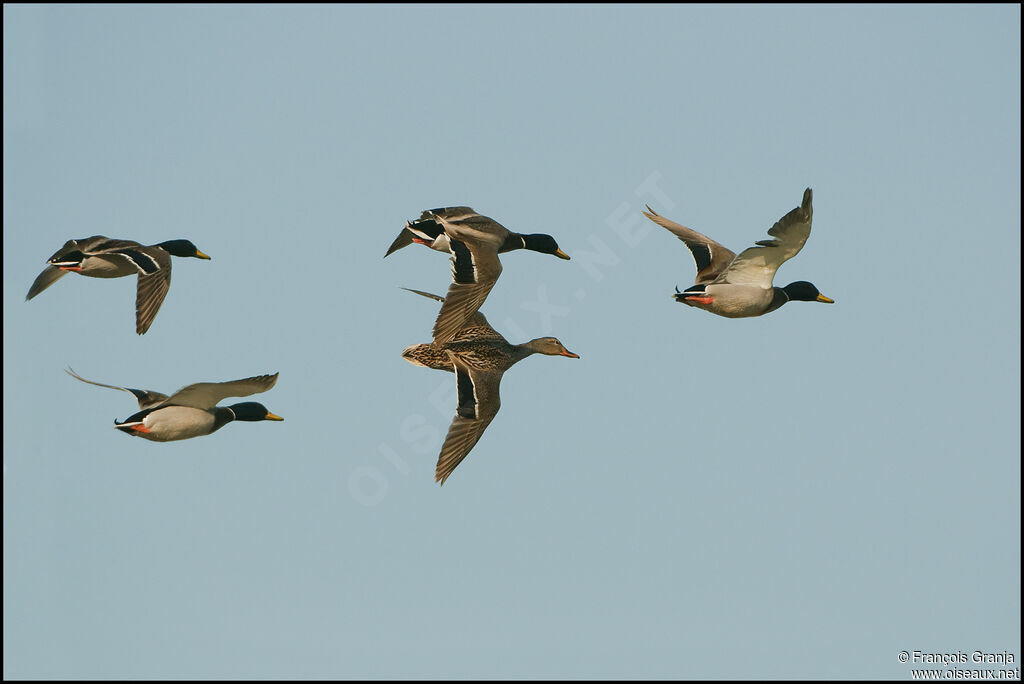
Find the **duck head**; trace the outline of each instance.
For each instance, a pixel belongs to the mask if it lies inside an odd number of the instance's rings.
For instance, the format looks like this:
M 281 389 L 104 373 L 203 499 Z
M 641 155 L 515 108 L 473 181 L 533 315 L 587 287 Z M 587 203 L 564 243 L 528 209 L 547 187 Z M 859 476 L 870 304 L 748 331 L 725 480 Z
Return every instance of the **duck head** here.
M 226 407 L 234 413 L 234 420 L 243 421 L 260 421 L 264 420 L 283 421 L 283 418 L 271 413 L 263 404 L 256 402 L 243 402 Z
M 552 236 L 545 234 L 523 234 L 522 237 L 525 248 L 532 251 L 554 255 L 562 259 L 569 260 L 571 257 L 561 250 Z
M 539 353 L 547 355 L 559 355 L 579 359 L 579 355 L 573 353 L 566 349 L 558 339 L 553 337 L 545 337 L 532 340 L 525 345 L 532 353 Z
M 203 253 L 190 241 L 186 239 L 178 239 L 162 242 L 157 245 L 173 256 L 184 257 L 193 257 L 208 260 L 212 258 Z
M 812 283 L 805 281 L 796 281 L 785 286 L 783 289 L 788 297 L 790 301 L 815 301 L 825 303 L 834 303 L 834 300 L 823 295 Z

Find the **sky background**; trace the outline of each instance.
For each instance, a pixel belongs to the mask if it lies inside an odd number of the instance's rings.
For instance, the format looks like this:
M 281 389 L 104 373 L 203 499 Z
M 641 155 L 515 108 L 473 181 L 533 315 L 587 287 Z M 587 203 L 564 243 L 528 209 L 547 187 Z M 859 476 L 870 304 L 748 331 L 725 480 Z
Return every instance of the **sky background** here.
M 4 677 L 478 677 L 910 678 L 898 652 L 1011 652 L 1020 666 L 1020 6 L 3 6 L 4 428 Z M 514 252 L 481 311 L 512 343 L 554 334 L 581 359 L 532 356 L 504 376 L 501 413 L 442 489 L 432 479 L 439 446 L 454 413 L 454 376 L 407 364 L 403 347 L 428 340 L 438 306 L 398 286 L 444 293 L 451 279 L 446 256 L 415 246 L 381 259 L 404 223 L 429 207 L 468 205 L 515 231 L 551 233 L 573 260 Z M 732 321 L 675 303 L 669 294 L 693 283 L 694 266 L 684 245 L 640 214 L 645 205 L 740 252 L 799 202 L 806 186 L 814 189 L 814 229 L 802 253 L 781 268 L 775 284 L 809 279 L 837 304 L 793 303 L 765 317 Z M 88 379 L 168 393 L 186 384 L 281 372 L 276 388 L 255 398 L 286 421 L 230 424 L 212 436 L 159 445 L 110 429 L 138 409 L 130 395 L 80 383 L 62 372 L 69 365 Z M 149 243 L 188 237 L 213 260 L 175 259 L 171 290 L 148 335 L 134 335 L 135 280 L 67 277 L 27 304 L 23 297 L 48 257 L 67 240 L 97 234 Z

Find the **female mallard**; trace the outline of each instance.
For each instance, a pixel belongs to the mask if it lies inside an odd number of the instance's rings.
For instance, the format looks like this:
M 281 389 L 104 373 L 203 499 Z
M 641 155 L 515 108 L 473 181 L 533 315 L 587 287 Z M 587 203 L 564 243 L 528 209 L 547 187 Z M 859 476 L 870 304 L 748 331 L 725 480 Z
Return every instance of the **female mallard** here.
M 113 278 L 138 274 L 136 309 L 136 332 L 141 335 L 149 329 L 169 289 L 171 272 L 171 256 L 211 259 L 188 240 L 172 240 L 148 246 L 133 241 L 94 236 L 89 238 L 69 241 L 49 259 L 47 268 L 37 277 L 26 296 L 26 301 L 31 299 L 50 286 L 68 272 L 75 272 L 88 277 Z
M 450 342 L 413 345 L 403 351 L 402 356 L 413 364 L 454 372 L 458 396 L 456 413 L 441 449 L 435 472 L 435 480 L 442 484 L 473 448 L 500 408 L 499 386 L 502 376 L 512 365 L 535 353 L 580 358 L 577 354 L 570 352 L 554 337 L 539 338 L 519 345 L 512 345 L 489 325 L 481 313 L 477 312 Z M 444 298 L 426 292 L 410 291 L 444 302 Z
M 569 259 L 549 234 L 515 234 L 489 217 L 480 215 L 471 208 L 463 206 L 434 209 L 423 212 L 419 220 L 408 222 L 385 256 L 413 242 L 426 245 L 438 251 L 447 251 L 451 253 L 452 276 L 453 280 L 434 326 L 433 335 L 437 342 L 450 341 L 485 300 L 501 272 L 502 266 L 497 254 L 520 249 L 526 249 Z
M 198 383 L 186 386 L 169 396 L 157 392 L 110 385 L 87 380 L 68 368 L 68 373 L 82 382 L 132 393 L 138 401 L 141 410 L 120 423 L 115 420 L 115 427 L 123 432 L 149 440 L 162 442 L 186 439 L 211 434 L 231 421 L 282 421 L 282 418 L 269 412 L 262 404 L 255 402 L 244 402 L 225 407 L 216 406 L 217 402 L 227 397 L 242 397 L 270 390 L 276 382 L 278 374 L 256 376 L 234 381 L 215 383 Z
M 814 285 L 805 281 L 794 282 L 782 288 L 772 286 L 773 277 L 780 265 L 797 254 L 809 236 L 812 219 L 812 191 L 808 187 L 804 192 L 802 204 L 785 215 L 768 232 L 774 239 L 757 241 L 754 246 L 736 255 L 725 247 L 701 234 L 658 215 L 648 206 L 644 215 L 672 232 L 687 245 L 696 264 L 697 275 L 695 284 L 682 292 L 676 289 L 675 300 L 726 317 L 737 318 L 759 316 L 775 310 L 791 300 L 834 303 L 832 299 L 822 295 Z

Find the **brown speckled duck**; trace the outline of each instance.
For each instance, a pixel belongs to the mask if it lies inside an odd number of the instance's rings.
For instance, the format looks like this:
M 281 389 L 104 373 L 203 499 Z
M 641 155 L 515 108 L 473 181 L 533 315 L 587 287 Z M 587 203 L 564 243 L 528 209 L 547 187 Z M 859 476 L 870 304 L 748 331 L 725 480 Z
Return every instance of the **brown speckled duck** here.
M 412 345 L 403 351 L 402 356 L 414 364 L 455 373 L 458 397 L 456 413 L 440 452 L 434 478 L 442 484 L 473 448 L 500 408 L 499 385 L 504 372 L 521 360 L 535 353 L 580 358 L 577 354 L 570 352 L 554 337 L 543 337 L 518 345 L 512 345 L 489 325 L 481 312 L 476 312 L 449 342 Z M 411 291 L 444 303 L 443 297 L 416 290 Z

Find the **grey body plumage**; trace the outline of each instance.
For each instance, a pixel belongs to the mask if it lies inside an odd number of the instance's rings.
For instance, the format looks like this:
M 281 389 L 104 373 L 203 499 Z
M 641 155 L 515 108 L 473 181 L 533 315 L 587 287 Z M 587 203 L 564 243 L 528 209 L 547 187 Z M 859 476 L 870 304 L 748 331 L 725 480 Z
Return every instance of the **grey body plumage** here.
M 755 245 L 737 255 L 727 248 L 704 235 L 661 216 L 648 207 L 645 216 L 674 234 L 688 246 L 697 268 L 695 285 L 673 295 L 677 301 L 726 317 L 735 318 L 759 316 L 773 311 L 789 301 L 815 301 L 833 303 L 831 299 L 823 295 L 810 283 L 799 281 L 782 288 L 773 286 L 773 278 L 780 265 L 800 252 L 810 233 L 812 218 L 812 191 L 807 187 L 800 206 L 790 211 L 769 229 L 770 239 L 757 241 Z

